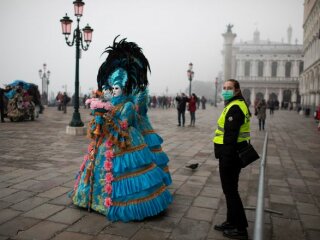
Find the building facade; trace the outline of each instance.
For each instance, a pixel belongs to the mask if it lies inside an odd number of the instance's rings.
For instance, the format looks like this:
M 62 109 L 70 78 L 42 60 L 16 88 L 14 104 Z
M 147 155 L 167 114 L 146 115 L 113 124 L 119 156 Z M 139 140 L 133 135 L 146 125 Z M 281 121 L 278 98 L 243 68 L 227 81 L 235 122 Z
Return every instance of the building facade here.
M 313 112 L 316 107 L 320 105 L 320 0 L 305 0 L 304 5 L 304 16 L 303 27 L 304 31 L 303 38 L 304 69 L 302 74 L 300 80 L 299 90 L 301 94 L 301 102 L 303 109 Z
M 296 104 L 300 102 L 299 87 L 299 76 L 303 70 L 303 66 L 302 45 L 297 44 L 296 40 L 294 44 L 291 43 L 292 33 L 292 27 L 287 28 L 287 42 L 275 42 L 260 39 L 260 32 L 256 30 L 253 36 L 253 40 L 235 43 L 232 47 L 232 64 L 228 66 L 232 72 L 231 77 L 239 80 L 243 94 L 247 101 L 252 104 L 263 98 L 267 101 L 275 101 L 279 106 L 284 108 L 291 107 L 295 108 Z M 226 52 L 226 44 L 222 53 Z

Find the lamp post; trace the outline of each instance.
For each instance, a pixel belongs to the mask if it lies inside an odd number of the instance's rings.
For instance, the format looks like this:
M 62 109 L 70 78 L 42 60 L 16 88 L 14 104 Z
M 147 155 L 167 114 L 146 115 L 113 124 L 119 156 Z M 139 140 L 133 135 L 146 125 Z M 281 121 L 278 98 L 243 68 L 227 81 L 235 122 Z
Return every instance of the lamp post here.
M 65 40 L 68 46 L 73 46 L 75 43 L 76 49 L 76 55 L 75 78 L 75 84 L 74 105 L 74 111 L 72 119 L 69 126 L 74 127 L 81 127 L 85 125 L 81 120 L 79 109 L 79 67 L 80 51 L 81 49 L 85 51 L 88 50 L 90 43 L 92 40 L 92 35 L 93 29 L 88 25 L 82 29 L 83 33 L 81 31 L 79 25 L 80 21 L 83 11 L 83 6 L 86 4 L 81 0 L 76 0 L 73 2 L 74 6 L 74 11 L 77 18 L 77 26 L 73 33 L 73 37 L 72 42 L 68 40 L 69 36 L 71 33 L 71 25 L 73 21 L 67 16 L 63 17 L 60 21 L 62 25 L 62 32 L 65 36 Z M 86 44 L 84 46 L 83 40 Z
M 194 72 L 192 71 L 193 65 L 192 63 L 189 63 L 189 69 L 187 70 L 187 74 L 189 82 L 189 96 L 191 96 L 191 83 L 193 79 L 194 75 Z
M 217 90 L 218 86 L 218 78 L 216 78 L 215 81 L 215 97 L 214 106 L 217 107 L 217 94 L 218 88 Z
M 42 81 L 42 101 L 44 105 L 47 105 L 48 103 L 48 89 L 50 73 L 49 69 L 47 72 L 46 68 L 47 66 L 45 62 L 43 65 L 43 71 L 41 68 L 39 71 L 39 76 Z

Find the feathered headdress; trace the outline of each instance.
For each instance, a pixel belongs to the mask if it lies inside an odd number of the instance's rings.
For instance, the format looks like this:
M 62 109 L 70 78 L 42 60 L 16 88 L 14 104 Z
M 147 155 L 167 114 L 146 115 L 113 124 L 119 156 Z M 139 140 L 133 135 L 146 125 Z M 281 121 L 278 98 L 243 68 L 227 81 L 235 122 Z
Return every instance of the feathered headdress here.
M 115 83 L 120 86 L 124 90 L 126 94 L 130 94 L 134 91 L 135 92 L 139 92 L 143 90 L 147 87 L 148 83 L 147 75 L 148 69 L 151 73 L 149 63 L 147 59 L 142 52 L 142 50 L 136 43 L 132 42 L 127 42 L 125 38 L 116 43 L 118 36 L 114 39 L 113 46 L 106 47 L 106 50 L 102 53 L 108 53 L 108 57 L 106 59 L 102 64 L 99 69 L 97 78 L 98 86 L 98 90 L 110 89 Z

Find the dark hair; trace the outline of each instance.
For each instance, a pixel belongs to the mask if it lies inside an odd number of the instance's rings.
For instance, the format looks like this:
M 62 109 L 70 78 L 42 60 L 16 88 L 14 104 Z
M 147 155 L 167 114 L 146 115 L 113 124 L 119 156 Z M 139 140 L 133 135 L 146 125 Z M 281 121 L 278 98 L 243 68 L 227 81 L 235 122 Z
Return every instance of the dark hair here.
M 250 115 L 251 117 L 251 113 L 248 105 L 245 99 L 242 94 L 240 87 L 240 85 L 239 81 L 238 81 L 234 79 L 230 79 L 226 81 L 229 82 L 227 81 L 232 82 L 235 89 L 236 90 L 238 90 L 235 96 L 239 96 L 242 100 L 244 100 L 245 103 L 248 109 Z

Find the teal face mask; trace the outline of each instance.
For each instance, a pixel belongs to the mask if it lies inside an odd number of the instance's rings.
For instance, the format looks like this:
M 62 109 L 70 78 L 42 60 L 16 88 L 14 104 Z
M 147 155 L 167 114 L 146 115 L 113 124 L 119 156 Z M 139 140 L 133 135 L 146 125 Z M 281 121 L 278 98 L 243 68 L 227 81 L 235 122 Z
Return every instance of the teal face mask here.
M 222 93 L 221 94 L 224 100 L 228 101 L 229 100 L 234 96 L 234 91 L 232 90 L 222 90 Z

